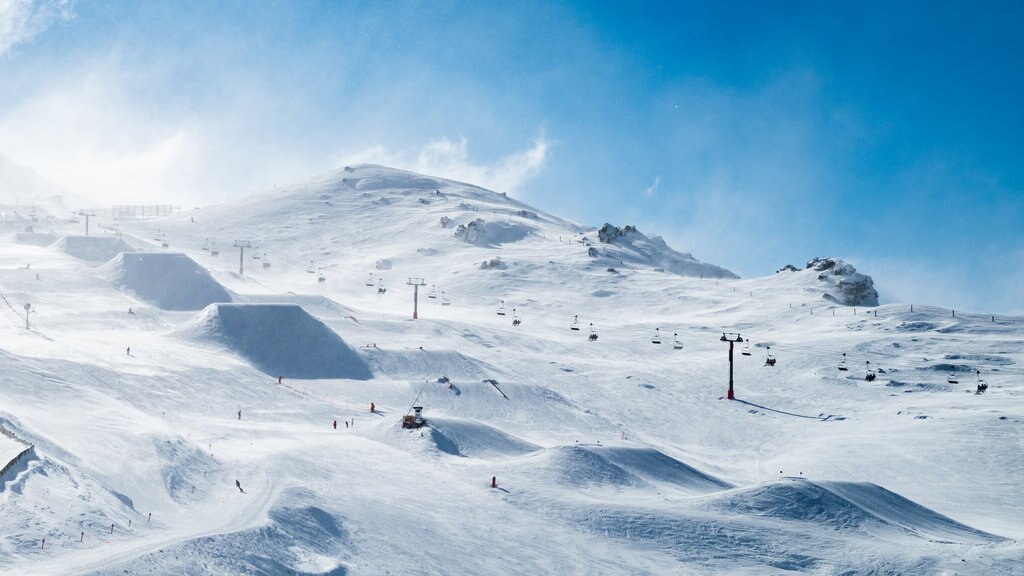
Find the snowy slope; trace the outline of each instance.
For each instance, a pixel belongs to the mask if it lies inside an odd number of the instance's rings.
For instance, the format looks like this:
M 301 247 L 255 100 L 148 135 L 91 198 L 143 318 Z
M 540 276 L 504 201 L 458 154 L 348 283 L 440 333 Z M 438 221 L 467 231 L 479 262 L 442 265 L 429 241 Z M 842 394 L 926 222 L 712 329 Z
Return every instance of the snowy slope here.
M 664 262 L 699 262 L 644 235 L 627 245 L 600 242 L 597 232 L 471 185 L 373 166 L 351 167 L 267 194 L 155 221 L 120 224 L 124 239 L 155 263 L 140 276 L 157 295 L 197 282 L 223 287 L 233 303 L 214 303 L 199 313 L 132 294 L 110 269 L 59 250 L 12 241 L 0 245 L 0 364 L 4 371 L 0 418 L 37 452 L 0 489 L 0 574 L 554 573 L 641 574 L 1017 574 L 1024 571 L 1019 483 L 1024 474 L 1024 407 L 1021 394 L 1024 319 L 972 316 L 924 306 L 840 306 L 835 283 L 812 270 L 742 280 L 669 269 Z M 725 399 L 729 367 L 722 332 L 740 332 L 746 341 L 735 349 L 735 401 Z M 398 424 L 414 405 L 423 407 L 428 426 L 407 431 Z M 422 278 L 415 322 L 411 278 Z M 162 264 L 188 256 L 199 268 Z M 241 272 L 236 240 L 248 241 Z M 989 381 L 986 394 L 974 394 L 977 378 Z M 23 304 L 33 305 L 26 331 Z M 591 256 L 591 246 L 614 252 Z

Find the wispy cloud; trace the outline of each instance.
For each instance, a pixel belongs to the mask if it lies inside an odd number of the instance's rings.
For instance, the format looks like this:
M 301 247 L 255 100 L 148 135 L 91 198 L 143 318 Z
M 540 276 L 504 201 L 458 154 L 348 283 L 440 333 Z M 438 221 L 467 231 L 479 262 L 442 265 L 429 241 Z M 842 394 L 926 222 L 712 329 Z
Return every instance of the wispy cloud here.
M 552 144 L 542 131 L 527 149 L 508 154 L 491 163 L 484 163 L 470 159 L 469 141 L 464 137 L 454 140 L 444 137 L 433 139 L 412 154 L 390 151 L 380 144 L 352 153 L 342 155 L 344 164 L 377 163 L 422 173 L 476 184 L 493 190 L 515 194 L 523 184 L 540 173 L 545 165 Z
M 70 19 L 73 14 L 71 0 L 0 0 L 0 56 L 6 54 L 16 45 L 30 41 L 57 21 Z
M 652 184 L 646 188 L 643 192 L 643 196 L 648 199 L 652 198 L 656 194 L 661 183 L 661 177 L 657 175 Z

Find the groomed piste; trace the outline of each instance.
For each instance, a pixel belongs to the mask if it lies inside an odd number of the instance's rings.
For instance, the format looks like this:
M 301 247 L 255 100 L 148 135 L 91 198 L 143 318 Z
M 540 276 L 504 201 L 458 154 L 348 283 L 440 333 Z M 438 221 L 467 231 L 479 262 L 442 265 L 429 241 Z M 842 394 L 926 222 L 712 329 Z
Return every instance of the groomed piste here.
M 344 379 L 363 380 L 371 378 L 372 374 L 366 360 L 346 343 L 340 336 L 299 306 L 290 304 L 211 304 L 180 331 L 188 339 L 217 342 L 268 375 L 297 379 Z

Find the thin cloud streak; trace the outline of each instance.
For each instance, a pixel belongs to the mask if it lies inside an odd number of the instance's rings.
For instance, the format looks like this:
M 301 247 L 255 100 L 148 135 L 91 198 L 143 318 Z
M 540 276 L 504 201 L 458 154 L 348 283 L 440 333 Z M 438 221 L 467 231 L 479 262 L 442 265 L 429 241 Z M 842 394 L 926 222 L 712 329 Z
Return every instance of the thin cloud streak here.
M 73 16 L 71 0 L 0 0 L 0 57 L 6 54 L 16 45 L 28 42 L 58 21 L 71 19 Z

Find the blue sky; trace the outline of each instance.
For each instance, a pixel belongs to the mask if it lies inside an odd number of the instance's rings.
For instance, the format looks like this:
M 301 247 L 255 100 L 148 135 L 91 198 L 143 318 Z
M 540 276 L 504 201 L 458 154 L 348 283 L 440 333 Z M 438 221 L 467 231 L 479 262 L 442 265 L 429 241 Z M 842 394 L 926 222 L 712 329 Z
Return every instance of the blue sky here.
M 873 277 L 887 301 L 929 303 L 984 312 L 1024 312 L 1024 4 L 1017 2 L 565 2 L 160 2 L 0 0 L 0 152 L 101 203 L 152 199 L 194 205 L 260 191 L 356 161 L 372 161 L 480 183 L 582 223 L 634 224 L 705 260 L 753 277 L 821 255 L 842 256 Z

